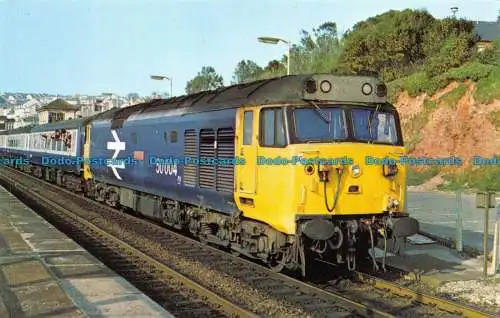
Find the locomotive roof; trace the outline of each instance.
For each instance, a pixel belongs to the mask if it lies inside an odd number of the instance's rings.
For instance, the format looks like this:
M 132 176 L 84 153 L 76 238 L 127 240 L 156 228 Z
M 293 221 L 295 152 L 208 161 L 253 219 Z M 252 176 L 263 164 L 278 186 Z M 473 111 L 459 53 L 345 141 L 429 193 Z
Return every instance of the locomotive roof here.
M 25 126 L 10 130 L 5 130 L 0 132 L 0 135 L 5 135 L 18 134 L 27 133 L 31 132 L 32 128 L 36 126 L 32 124 L 30 125 Z
M 74 119 L 54 122 L 36 126 L 31 130 L 31 132 L 35 132 L 50 131 L 61 129 L 74 129 L 79 127 L 85 124 L 89 119 L 90 118 L 77 118 L 79 119 Z
M 313 75 L 292 75 L 256 81 L 250 83 L 234 85 L 210 91 L 205 91 L 194 94 L 166 99 L 160 99 L 123 108 L 114 108 L 105 112 L 89 117 L 64 121 L 36 126 L 31 125 L 14 130 L 0 132 L 0 135 L 62 129 L 73 129 L 94 120 L 112 120 L 112 127 L 120 127 L 129 116 L 134 115 L 170 111 L 175 111 L 181 114 L 236 108 L 247 105 L 260 105 L 284 103 L 300 103 L 306 101 L 383 104 L 387 102 L 387 88 L 381 81 L 374 77 L 362 76 L 341 76 L 329 74 L 315 74 Z
M 360 76 L 339 76 L 328 74 L 317 74 L 313 75 L 293 75 L 280 77 L 224 87 L 216 90 L 199 92 L 199 93 L 166 99 L 159 99 L 123 108 L 116 111 L 101 114 L 95 119 L 110 119 L 114 121 L 123 122 L 130 116 L 134 115 L 175 110 L 181 113 L 192 113 L 240 107 L 246 105 L 261 105 L 277 103 L 295 103 L 307 100 L 320 101 L 382 103 L 386 103 L 386 87 L 381 81 L 374 77 Z M 327 92 L 322 92 L 321 86 L 326 80 L 331 84 L 331 90 Z M 362 93 L 362 88 L 366 84 L 370 84 L 371 92 L 367 94 Z M 315 90 L 308 89 L 310 82 L 314 82 Z

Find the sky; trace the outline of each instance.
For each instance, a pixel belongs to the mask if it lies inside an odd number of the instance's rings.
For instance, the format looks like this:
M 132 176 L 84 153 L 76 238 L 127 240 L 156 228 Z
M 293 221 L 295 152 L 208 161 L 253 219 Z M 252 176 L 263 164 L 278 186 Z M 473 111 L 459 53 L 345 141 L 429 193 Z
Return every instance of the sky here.
M 500 7 L 500 0 L 467 1 L 427 0 L 381 0 L 377 1 L 339 0 L 232 0 L 177 1 L 171 0 L 0 0 L 0 92 L 15 92 L 61 94 L 82 94 L 97 95 L 105 92 L 123 95 L 134 92 L 143 96 L 159 91 L 169 92 L 169 81 L 152 81 L 149 76 L 153 74 L 165 75 L 173 78 L 173 96 L 184 95 L 187 81 L 196 76 L 203 66 L 213 66 L 217 72 L 223 76 L 225 84 L 229 84 L 235 67 L 241 59 L 250 59 L 265 67 L 269 60 L 281 58 L 286 52 L 286 46 L 263 44 L 256 41 L 258 36 L 275 36 L 297 43 L 300 39 L 300 29 L 310 30 L 328 21 L 336 22 L 341 35 L 357 22 L 389 10 L 425 9 L 436 18 L 442 18 L 450 15 L 450 8 L 455 6 L 459 8 L 457 16 L 474 20 L 495 21 Z

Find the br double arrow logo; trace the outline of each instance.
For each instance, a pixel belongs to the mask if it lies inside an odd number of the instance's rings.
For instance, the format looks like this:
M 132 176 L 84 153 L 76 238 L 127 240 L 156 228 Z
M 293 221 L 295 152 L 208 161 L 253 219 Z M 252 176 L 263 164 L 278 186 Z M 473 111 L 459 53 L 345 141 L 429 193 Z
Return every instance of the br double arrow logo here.
M 116 130 L 111 130 L 111 133 L 115 141 L 111 142 L 107 142 L 107 149 L 110 150 L 114 150 L 114 153 L 111 159 L 107 164 L 107 166 L 111 168 L 115 176 L 118 180 L 122 180 L 121 176 L 118 173 L 117 168 L 120 169 L 124 169 L 125 165 L 123 161 L 121 161 L 118 165 L 116 159 L 118 155 L 121 150 L 125 150 L 125 142 L 120 141 L 118 136 Z

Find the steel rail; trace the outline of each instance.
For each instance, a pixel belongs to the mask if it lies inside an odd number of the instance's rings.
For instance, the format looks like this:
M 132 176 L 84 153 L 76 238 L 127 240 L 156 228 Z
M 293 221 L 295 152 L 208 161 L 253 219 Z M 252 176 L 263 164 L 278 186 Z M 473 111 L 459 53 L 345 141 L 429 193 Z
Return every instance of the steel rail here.
M 460 314 L 466 317 L 474 318 L 487 317 L 497 317 L 493 315 L 472 307 L 457 303 L 444 299 L 422 293 L 376 277 L 360 272 L 356 272 L 356 275 L 361 282 L 371 285 L 378 289 L 390 291 L 390 293 L 404 297 L 408 297 L 417 302 L 430 306 L 434 306 L 439 309 L 454 314 Z
M 116 237 L 110 234 L 77 215 L 55 203 L 51 200 L 37 193 L 14 179 L 4 175 L 2 177 L 7 178 L 10 183 L 16 188 L 33 197 L 39 202 L 48 206 L 64 215 L 66 217 L 74 220 L 100 235 L 104 238 L 125 250 L 135 255 L 145 261 L 150 265 L 160 270 L 165 274 L 172 277 L 183 285 L 192 290 L 202 298 L 206 299 L 211 303 L 217 305 L 224 312 L 232 316 L 254 318 L 259 317 L 251 312 L 225 299 L 192 280 L 166 265 L 161 263 Z M 35 178 L 35 180 L 42 181 L 40 180 Z
M 175 232 L 167 228 L 162 229 L 179 238 L 198 245 L 202 245 L 204 249 L 208 249 L 216 253 L 221 253 L 246 265 L 254 268 L 284 285 L 289 285 L 294 286 L 297 290 L 327 302 L 337 303 L 337 305 L 342 306 L 351 311 L 351 313 L 367 317 L 371 317 L 390 318 L 395 317 L 393 314 L 372 308 L 364 304 L 345 297 L 339 293 L 328 291 L 322 289 L 284 274 L 274 272 L 268 268 L 245 259 L 231 255 L 231 254 L 211 246 L 203 244 L 194 239 Z M 10 168 L 3 167 L 0 171 L 7 170 L 12 174 L 18 174 L 49 187 L 53 188 L 68 195 L 84 201 L 89 204 L 98 206 L 110 212 L 119 214 L 123 217 L 127 217 L 136 218 L 123 213 L 104 204 L 97 202 L 86 197 L 75 193 L 64 188 L 35 177 L 29 174 Z M 144 220 L 138 219 L 145 223 L 151 225 L 151 223 Z M 0 172 L 0 178 L 4 174 Z M 14 180 L 12 177 L 8 179 Z
M 433 296 L 428 295 L 370 275 L 362 272 L 355 272 L 356 275 L 360 282 L 371 285 L 380 290 L 386 290 L 395 295 L 406 298 L 410 298 L 414 301 L 444 311 L 454 314 L 460 314 L 466 317 L 494 317 L 496 316 L 476 308 Z M 327 301 L 332 300 L 341 301 L 360 314 L 376 317 L 395 317 L 392 314 L 370 308 L 364 304 L 354 301 L 335 292 L 326 291 L 320 288 L 280 273 L 275 273 L 265 267 L 241 258 L 235 257 L 240 261 L 253 266 L 258 266 L 266 273 L 280 278 L 283 282 L 292 283 L 300 290 L 307 293 L 316 295 L 317 297 Z M 55 188 L 76 198 L 84 200 L 90 204 L 97 205 L 115 213 L 119 212 L 117 210 L 83 196 L 70 191 L 62 187 L 49 183 L 23 172 L 10 168 L 6 168 L 13 172 Z M 180 238 L 200 244 L 197 240 L 191 238 L 177 233 L 167 228 L 163 228 L 167 231 Z M 219 253 L 223 253 L 218 249 L 207 245 L 203 247 Z M 229 255 L 227 252 L 223 254 Z

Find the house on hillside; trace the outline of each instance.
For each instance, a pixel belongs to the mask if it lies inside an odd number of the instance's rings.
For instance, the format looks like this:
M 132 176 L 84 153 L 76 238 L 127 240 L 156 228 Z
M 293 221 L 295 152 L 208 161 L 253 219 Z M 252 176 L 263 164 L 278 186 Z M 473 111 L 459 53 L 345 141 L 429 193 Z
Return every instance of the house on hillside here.
M 58 99 L 42 107 L 37 110 L 38 113 L 39 123 L 40 124 L 50 123 L 63 120 L 74 119 L 78 110 L 79 112 L 79 106 L 73 105 L 61 99 Z
M 0 116 L 0 131 L 6 130 L 7 117 L 5 116 Z
M 477 36 L 478 36 L 477 49 L 480 52 L 489 46 L 494 39 L 500 38 L 500 13 L 496 22 L 478 21 L 474 23 L 474 30 Z
M 15 119 L 13 118 L 7 118 L 5 121 L 5 130 L 11 130 L 16 128 L 15 125 Z
M 82 106 L 80 115 L 83 117 L 86 117 L 94 115 L 103 112 L 107 111 L 114 107 L 112 100 L 108 98 L 104 98 L 106 99 L 97 99 L 92 103 L 88 103 Z

